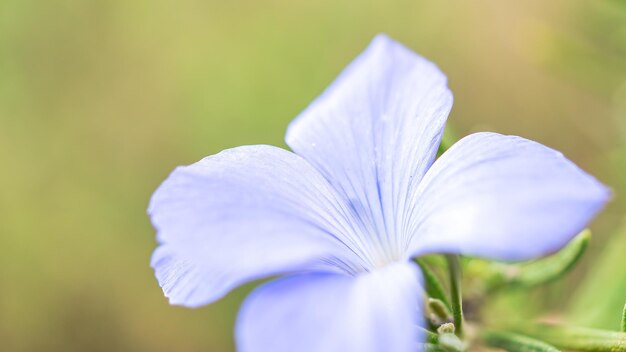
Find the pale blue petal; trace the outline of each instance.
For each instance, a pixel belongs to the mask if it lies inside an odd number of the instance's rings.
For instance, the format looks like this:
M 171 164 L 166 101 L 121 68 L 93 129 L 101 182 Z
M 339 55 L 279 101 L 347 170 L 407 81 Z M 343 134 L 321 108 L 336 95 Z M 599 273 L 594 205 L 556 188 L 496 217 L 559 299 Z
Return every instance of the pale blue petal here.
M 153 255 L 152 262 L 159 282 L 172 303 L 190 306 L 197 306 L 218 299 L 235 286 L 247 281 L 279 273 L 303 270 L 338 270 L 351 271 L 362 270 L 361 259 L 348 247 L 352 229 L 348 207 L 321 175 L 303 159 L 283 149 L 267 146 L 248 146 L 227 150 L 189 166 L 177 168 L 153 195 L 149 209 L 152 221 L 158 232 L 159 247 Z
M 362 235 L 373 245 L 373 262 L 383 262 L 396 259 L 401 251 L 400 243 L 406 243 L 406 238 L 400 238 L 404 232 L 399 228 L 408 210 L 407 196 L 413 193 L 435 157 L 444 125 L 452 104 L 452 96 L 446 85 L 446 78 L 435 65 L 396 42 L 383 35 L 378 35 L 368 48 L 349 65 L 329 88 L 306 109 L 289 127 L 286 137 L 287 144 L 297 153 L 313 164 L 352 204 L 358 215 L 368 226 Z
M 559 153 L 538 143 L 514 136 L 505 136 L 493 133 L 478 133 L 466 137 L 454 145 L 436 161 L 425 177 L 416 196 L 412 222 L 408 227 L 414 235 L 411 245 L 412 254 L 448 252 L 459 253 L 503 260 L 523 260 L 550 253 L 560 248 L 587 226 L 597 212 L 603 207 L 610 197 L 610 191 Z
M 392 264 L 378 270 L 353 277 L 330 274 L 306 274 L 280 279 L 258 288 L 247 300 L 243 306 L 237 322 L 236 336 L 238 352 L 321 352 L 381 352 L 385 351 L 402 352 L 413 352 L 423 337 L 416 326 L 422 325 L 421 275 L 415 265 L 409 262 Z

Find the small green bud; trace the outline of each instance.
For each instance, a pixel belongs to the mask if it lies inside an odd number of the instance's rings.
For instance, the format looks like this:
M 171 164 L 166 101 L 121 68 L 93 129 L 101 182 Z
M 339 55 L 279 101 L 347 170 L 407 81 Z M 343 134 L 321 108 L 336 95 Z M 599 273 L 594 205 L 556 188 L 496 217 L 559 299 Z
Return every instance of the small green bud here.
M 452 323 L 445 323 L 438 327 L 437 332 L 441 335 L 449 333 L 450 334 L 454 334 L 455 332 L 455 325 Z
M 434 325 L 438 325 L 452 321 L 452 317 L 450 312 L 444 302 L 438 299 L 433 298 L 429 298 L 427 303 L 428 309 L 431 314 L 431 319 Z

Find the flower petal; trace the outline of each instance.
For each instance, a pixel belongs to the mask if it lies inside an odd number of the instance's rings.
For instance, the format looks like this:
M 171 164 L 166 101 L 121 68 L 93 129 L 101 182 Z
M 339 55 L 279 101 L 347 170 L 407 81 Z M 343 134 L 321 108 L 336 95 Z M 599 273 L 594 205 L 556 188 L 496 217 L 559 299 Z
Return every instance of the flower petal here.
M 406 199 L 415 189 L 435 157 L 447 116 L 452 106 L 452 96 L 446 85 L 446 78 L 435 65 L 417 55 L 398 43 L 383 35 L 378 35 L 367 49 L 348 66 L 331 86 L 304 111 L 289 127 L 286 137 L 287 144 L 297 153 L 309 161 L 350 201 L 358 214 L 369 226 L 363 236 L 375 241 L 373 247 L 383 249 L 385 253 L 398 252 L 398 234 L 402 233 L 395 225 L 401 223 L 407 209 Z
M 587 226 L 596 213 L 604 206 L 610 196 L 609 190 L 558 152 L 535 142 L 518 137 L 501 135 L 494 133 L 477 133 L 464 138 L 453 146 L 436 161 L 425 177 L 414 200 L 415 207 L 412 222 L 408 227 L 414 235 L 411 252 L 415 255 L 431 252 L 452 252 L 504 260 L 524 260 L 556 251 Z
M 269 275 L 306 269 L 337 270 L 342 264 L 347 272 L 354 267 L 362 269 L 359 258 L 349 249 L 349 234 L 353 225 L 348 220 L 349 209 L 324 178 L 302 158 L 283 149 L 267 146 L 248 146 L 227 150 L 189 166 L 177 168 L 153 195 L 149 209 L 161 245 L 154 253 L 152 263 L 159 281 L 173 304 L 196 306 L 216 300 L 241 283 Z
M 377 270 L 354 277 L 334 274 L 306 274 L 280 279 L 258 288 L 246 301 L 239 315 L 236 334 L 238 350 L 242 352 L 268 351 L 277 352 L 378 352 L 382 351 L 409 352 L 415 351 L 417 344 L 423 337 L 416 326 L 422 325 L 421 311 L 422 300 L 420 295 L 421 275 L 415 265 L 409 262 L 392 264 Z

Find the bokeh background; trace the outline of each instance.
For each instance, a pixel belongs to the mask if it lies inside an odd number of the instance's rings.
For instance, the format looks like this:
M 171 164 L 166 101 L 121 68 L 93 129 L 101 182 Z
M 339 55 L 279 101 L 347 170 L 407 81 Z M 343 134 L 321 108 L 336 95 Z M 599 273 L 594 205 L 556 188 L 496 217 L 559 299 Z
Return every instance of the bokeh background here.
M 626 218 L 626 2 L 617 0 L 489 1 L 328 1 L 1 0 L 0 5 L 0 331 L 0 351 L 232 351 L 232 332 L 238 305 L 251 287 L 242 287 L 218 303 L 196 310 L 168 306 L 148 264 L 155 245 L 154 234 L 145 211 L 151 193 L 176 165 L 189 164 L 205 156 L 236 145 L 265 143 L 284 146 L 283 135 L 288 122 L 303 109 L 378 32 L 385 32 L 437 63 L 447 74 L 456 100 L 449 122 L 460 136 L 481 129 L 525 136 L 558 149 L 615 190 L 614 201 L 594 224 L 592 244 L 581 265 L 566 279 L 534 291 L 524 302 L 524 313 L 514 313 L 515 304 L 498 304 L 489 315 L 541 313 L 586 326 L 617 328 L 626 295 L 626 233 L 623 228 Z

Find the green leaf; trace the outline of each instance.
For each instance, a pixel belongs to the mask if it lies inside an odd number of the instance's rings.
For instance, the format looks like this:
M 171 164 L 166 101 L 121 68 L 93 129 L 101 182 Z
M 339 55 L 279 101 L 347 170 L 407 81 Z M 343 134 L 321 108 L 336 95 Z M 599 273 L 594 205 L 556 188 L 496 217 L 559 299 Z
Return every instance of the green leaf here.
M 559 350 L 553 346 L 541 341 L 525 336 L 507 332 L 489 331 L 483 334 L 483 339 L 488 346 L 501 348 L 511 352 L 559 352 Z
M 416 258 L 415 260 L 422 270 L 425 282 L 426 288 L 426 292 L 429 297 L 442 301 L 449 310 L 451 310 L 451 306 L 442 284 L 437 276 L 429 267 L 422 258 Z
M 431 331 L 421 327 L 418 327 L 418 331 L 419 330 L 423 333 L 426 338 L 426 342 L 429 343 L 433 344 L 437 344 L 438 342 L 439 335 Z
M 559 279 L 573 268 L 582 256 L 588 245 L 591 233 L 588 229 L 578 235 L 572 240 L 562 249 L 553 255 L 529 262 L 514 264 L 494 263 L 491 267 L 491 277 L 487 278 L 488 286 L 488 291 L 491 291 L 503 288 L 533 287 Z
M 621 329 L 622 332 L 626 332 L 626 305 L 625 303 L 622 314 Z

